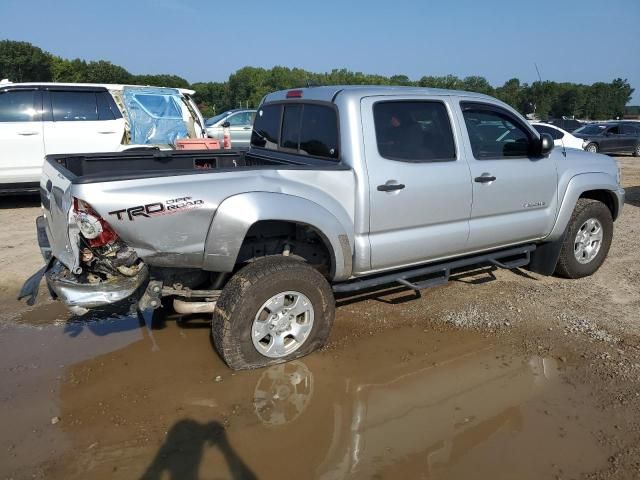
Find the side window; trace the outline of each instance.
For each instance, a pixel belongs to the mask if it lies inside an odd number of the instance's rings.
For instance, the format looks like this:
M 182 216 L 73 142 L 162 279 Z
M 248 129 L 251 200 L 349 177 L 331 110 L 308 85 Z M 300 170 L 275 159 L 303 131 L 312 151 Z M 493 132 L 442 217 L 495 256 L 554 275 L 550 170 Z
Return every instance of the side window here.
M 232 115 L 226 120 L 229 122 L 230 126 L 239 126 L 244 125 L 248 123 L 246 120 L 246 115 L 244 112 L 240 112 Z
M 452 161 L 456 159 L 455 145 L 449 117 L 444 103 L 437 101 L 385 101 L 374 104 L 373 110 L 376 138 L 379 154 L 385 158 L 402 161 L 417 162 Z
M 34 90 L 18 90 L 0 93 L 0 122 L 27 122 L 34 121 L 38 114 L 35 105 L 36 96 L 38 92 Z
M 619 134 L 620 132 L 619 126 L 616 125 L 608 129 L 607 132 L 609 134 Z
M 508 112 L 493 106 L 463 102 L 461 106 L 474 157 L 479 160 L 524 157 L 528 156 L 531 149 L 532 139 L 528 130 Z
M 553 131 L 553 138 L 556 139 L 562 139 L 565 135 L 565 133 L 560 130 L 556 129 L 552 129 Z
M 623 132 L 624 134 L 636 136 L 640 134 L 640 131 L 637 129 L 632 125 L 623 125 L 622 128 L 623 128 Z
M 52 105 L 53 121 L 93 121 L 98 120 L 97 104 L 95 92 L 74 91 L 50 91 Z
M 269 149 L 277 149 L 279 138 L 282 108 L 282 105 L 276 104 L 274 105 L 267 105 L 260 108 L 257 113 L 251 137 L 251 145 Z
M 97 92 L 96 94 L 98 114 L 98 120 L 112 120 L 123 117 L 122 116 L 109 92 Z

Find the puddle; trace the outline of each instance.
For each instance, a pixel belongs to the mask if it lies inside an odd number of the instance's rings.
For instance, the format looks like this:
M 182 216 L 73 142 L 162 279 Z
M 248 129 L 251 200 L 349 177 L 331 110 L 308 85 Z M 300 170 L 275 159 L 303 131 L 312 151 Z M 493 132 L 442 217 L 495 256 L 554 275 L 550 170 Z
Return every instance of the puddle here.
M 256 371 L 233 373 L 225 367 L 211 348 L 207 321 L 159 323 L 152 332 L 141 326 L 137 317 L 118 320 L 67 324 L 43 328 L 9 326 L 0 330 L 1 367 L 0 400 L 0 475 L 29 476 L 34 472 L 47 478 L 181 478 L 415 478 L 446 479 L 453 478 L 532 479 L 574 476 L 606 465 L 608 454 L 597 442 L 597 432 L 611 428 L 609 419 L 588 404 L 588 391 L 569 383 L 553 359 L 517 356 L 472 333 L 424 331 L 420 328 L 404 327 L 353 340 L 350 344 L 322 351 L 304 359 Z M 50 425 L 53 416 L 60 416 L 60 423 Z

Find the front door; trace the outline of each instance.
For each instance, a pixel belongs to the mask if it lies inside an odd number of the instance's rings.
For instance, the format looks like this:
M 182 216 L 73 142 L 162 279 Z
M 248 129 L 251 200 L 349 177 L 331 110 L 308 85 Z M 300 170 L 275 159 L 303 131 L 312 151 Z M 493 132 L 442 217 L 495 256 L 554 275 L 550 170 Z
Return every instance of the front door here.
M 371 268 L 377 270 L 420 263 L 458 254 L 465 251 L 469 230 L 469 218 L 471 206 L 471 180 L 468 166 L 460 151 L 460 132 L 453 121 L 446 97 L 381 97 L 363 98 L 361 105 L 365 151 L 369 183 Z
M 488 103 L 463 101 L 459 105 L 467 133 L 467 151 L 473 186 L 473 203 L 470 224 L 469 251 L 477 251 L 491 249 L 543 238 L 552 230 L 557 210 L 557 182 L 556 157 L 561 154 L 561 150 L 553 150 L 548 158 L 533 156 L 533 143 L 538 141 L 537 135 L 519 117 L 502 107 Z
M 41 102 L 41 93 L 34 89 L 21 89 L 0 92 L 0 184 L 31 183 L 39 183 L 44 157 L 43 128 L 40 120 Z
M 244 147 L 248 147 L 250 142 L 254 113 L 249 111 L 241 112 L 234 114 L 227 119 L 230 125 L 230 135 L 232 148 Z

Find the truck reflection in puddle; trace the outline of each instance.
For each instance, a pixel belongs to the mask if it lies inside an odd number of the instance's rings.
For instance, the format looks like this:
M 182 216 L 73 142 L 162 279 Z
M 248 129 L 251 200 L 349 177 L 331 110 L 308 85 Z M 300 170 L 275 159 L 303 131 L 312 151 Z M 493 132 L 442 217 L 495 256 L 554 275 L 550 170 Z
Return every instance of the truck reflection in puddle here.
M 233 373 L 224 366 L 210 347 L 208 322 L 167 322 L 154 332 L 153 339 L 143 331 L 142 338 L 118 350 L 67 367 L 60 389 L 61 425 L 74 448 L 50 470 L 51 477 L 72 478 L 90 474 L 92 478 L 116 478 L 114 466 L 123 478 L 137 478 L 153 464 L 174 426 L 221 424 L 236 456 L 259 478 L 417 478 L 540 478 L 568 472 L 586 472 L 605 464 L 609 452 L 602 451 L 594 433 L 611 426 L 579 387 L 562 381 L 567 378 L 551 358 L 523 357 L 474 333 L 404 327 L 348 340 L 348 346 L 340 346 L 340 339 L 326 349 L 300 360 L 263 369 Z M 230 465 L 215 447 L 206 443 L 195 467 L 186 456 L 172 455 L 173 471 L 198 471 L 201 478 L 227 475 Z M 85 343 L 91 339 L 83 334 L 72 341 Z M 179 448 L 197 448 L 188 442 Z

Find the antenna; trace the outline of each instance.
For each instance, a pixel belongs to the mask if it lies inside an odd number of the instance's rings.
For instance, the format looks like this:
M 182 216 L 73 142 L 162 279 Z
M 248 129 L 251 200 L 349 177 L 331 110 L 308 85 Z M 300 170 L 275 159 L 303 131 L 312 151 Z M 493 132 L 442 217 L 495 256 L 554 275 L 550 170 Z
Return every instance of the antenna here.
M 538 68 L 537 63 L 534 62 L 534 65 L 540 82 L 542 82 L 542 80 L 539 69 Z

